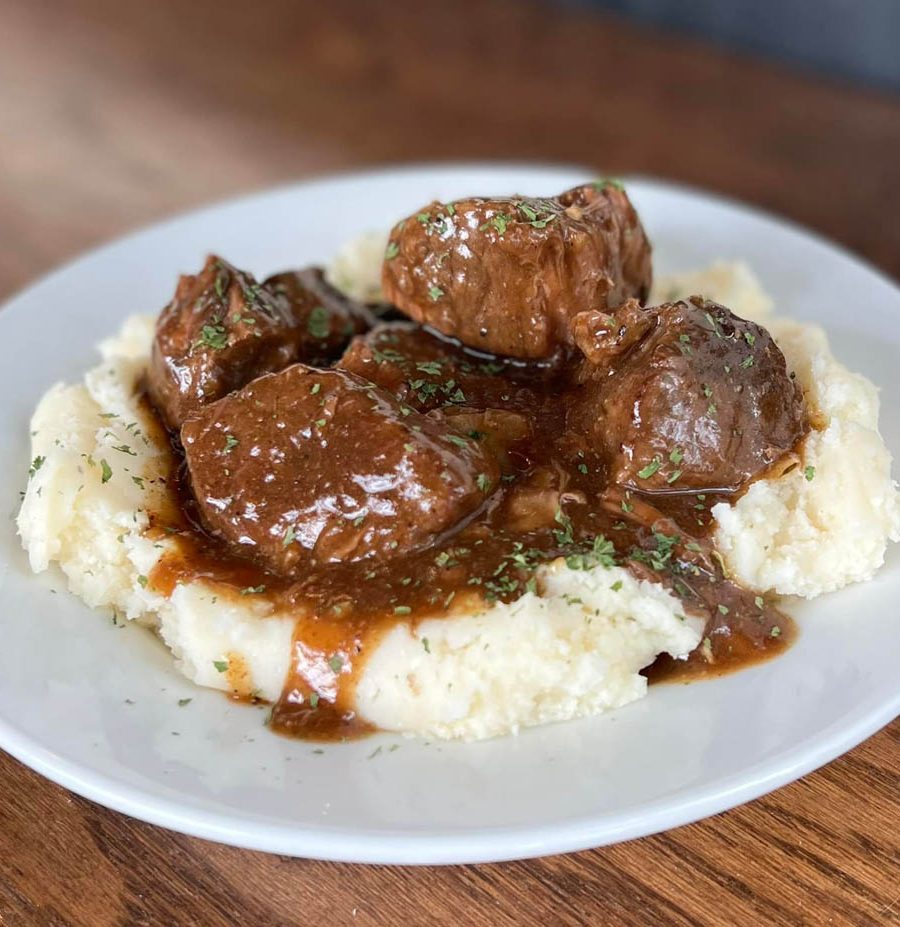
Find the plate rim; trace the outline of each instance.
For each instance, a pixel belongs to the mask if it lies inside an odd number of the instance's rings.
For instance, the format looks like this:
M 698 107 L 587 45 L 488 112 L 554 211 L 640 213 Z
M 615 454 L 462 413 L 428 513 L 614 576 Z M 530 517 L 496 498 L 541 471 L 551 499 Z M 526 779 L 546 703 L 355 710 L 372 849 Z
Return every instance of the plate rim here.
M 665 796 L 624 811 L 535 825 L 522 824 L 469 830 L 463 833 L 432 829 L 428 834 L 306 827 L 258 821 L 153 794 L 49 750 L 0 712 L 0 747 L 35 772 L 80 796 L 131 817 L 187 835 L 254 850 L 333 861 L 409 865 L 462 864 L 508 861 L 581 850 L 646 836 L 712 816 L 766 794 L 826 764 L 851 749 L 900 715 L 900 686 L 890 699 L 858 704 L 828 736 L 821 734 L 730 776 L 716 780 L 713 786 L 696 786 L 680 791 L 677 797 Z M 131 245 L 144 236 L 223 208 L 239 208 L 264 196 L 277 198 L 325 183 L 347 181 L 364 182 L 412 175 L 518 171 L 596 175 L 600 172 L 586 166 L 552 162 L 448 161 L 409 162 L 379 167 L 324 172 L 179 211 L 88 248 L 7 296 L 0 307 L 4 317 L 61 277 L 119 247 Z M 625 183 L 639 183 L 648 190 L 696 197 L 779 226 L 833 252 L 900 295 L 900 286 L 888 274 L 834 241 L 787 218 L 716 192 L 641 174 L 624 174 Z

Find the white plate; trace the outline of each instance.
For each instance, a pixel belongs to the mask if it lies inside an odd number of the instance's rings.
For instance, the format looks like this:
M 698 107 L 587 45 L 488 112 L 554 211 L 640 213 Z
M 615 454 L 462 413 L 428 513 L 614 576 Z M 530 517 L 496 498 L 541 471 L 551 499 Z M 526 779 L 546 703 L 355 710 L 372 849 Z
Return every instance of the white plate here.
M 900 556 L 896 546 L 876 580 L 796 609 L 802 636 L 792 649 L 777 659 L 716 681 L 655 687 L 646 699 L 604 717 L 528 731 L 517 737 L 476 744 L 428 744 L 387 735 L 322 749 L 274 736 L 263 725 L 264 712 L 195 688 L 178 676 L 164 647 L 140 628 L 115 629 L 107 615 L 89 610 L 67 593 L 60 573 L 33 577 L 15 535 L 13 519 L 28 465 L 28 419 L 40 395 L 54 380 L 77 380 L 96 357 L 93 346 L 131 312 L 156 312 L 170 296 L 178 272 L 195 269 L 210 250 L 260 274 L 328 259 L 343 241 L 364 230 L 381 228 L 433 198 L 450 199 L 473 193 L 555 193 L 586 178 L 584 171 L 516 166 L 460 166 L 404 169 L 339 177 L 261 194 L 177 218 L 103 248 L 56 272 L 14 299 L 0 315 L 0 451 L 7 462 L 1 484 L 10 519 L 1 541 L 0 745 L 24 763 L 79 794 L 136 817 L 183 832 L 245 847 L 308 857 L 388 863 L 436 863 L 502 860 L 576 850 L 649 834 L 731 808 L 807 773 L 857 744 L 900 713 Z M 891 448 L 900 449 L 900 291 L 870 268 L 807 233 L 733 203 L 655 182 L 635 180 L 627 185 L 653 241 L 658 272 L 694 268 L 720 256 L 747 258 L 784 312 L 826 325 L 839 358 L 874 379 L 884 389 L 883 431 Z

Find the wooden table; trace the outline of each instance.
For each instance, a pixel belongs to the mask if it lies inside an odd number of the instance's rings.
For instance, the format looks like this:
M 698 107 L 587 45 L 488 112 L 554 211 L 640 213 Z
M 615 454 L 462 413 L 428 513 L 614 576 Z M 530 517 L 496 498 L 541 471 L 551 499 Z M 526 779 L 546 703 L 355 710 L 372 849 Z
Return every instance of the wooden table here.
M 398 0 L 380 5 L 338 0 L 126 4 L 102 0 L 49 4 L 0 0 L 0 295 L 5 295 L 79 251 L 160 216 L 240 191 L 357 165 L 428 159 L 516 158 L 593 163 L 607 173 L 649 173 L 732 194 L 795 219 L 847 245 L 896 277 L 900 270 L 900 100 L 812 79 L 678 39 L 655 37 L 603 18 L 510 0 L 449 3 Z M 900 922 L 900 725 L 895 723 L 849 754 L 790 787 L 714 819 L 630 844 L 533 862 L 425 870 L 339 865 L 274 857 L 205 843 L 126 819 L 49 784 L 5 755 L 0 757 L 0 925 L 237 925 L 340 924 L 881 925 Z

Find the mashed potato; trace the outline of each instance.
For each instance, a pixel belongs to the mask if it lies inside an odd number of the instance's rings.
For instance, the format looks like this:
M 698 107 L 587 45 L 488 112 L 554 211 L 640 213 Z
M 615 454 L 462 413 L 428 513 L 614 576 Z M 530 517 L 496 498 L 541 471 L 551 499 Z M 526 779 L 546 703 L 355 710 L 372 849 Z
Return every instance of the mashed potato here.
M 169 598 L 156 593 L 147 578 L 173 541 L 146 536 L 151 514 L 163 505 L 168 449 L 137 399 L 137 385 L 147 361 L 155 321 L 148 316 L 128 319 L 119 335 L 101 345 L 102 362 L 77 386 L 55 385 L 41 400 L 32 422 L 34 464 L 17 525 L 35 573 L 59 563 L 73 592 L 90 605 L 111 607 L 124 617 L 153 627 L 172 652 L 180 670 L 197 684 L 276 701 L 288 671 L 294 618 L 269 605 L 198 580 L 177 586 Z M 441 737 L 482 738 L 615 708 L 644 695 L 647 683 L 638 671 L 663 651 L 679 658 L 697 647 L 703 622 L 683 614 L 679 601 L 658 584 L 638 580 L 622 567 L 572 571 L 560 560 L 540 568 L 542 597 L 529 593 L 512 603 L 414 624 L 400 621 L 369 656 L 355 691 L 358 715 L 383 729 Z M 717 506 L 715 539 L 733 576 L 755 590 L 812 596 L 871 576 L 883 561 L 887 541 L 900 535 L 899 497 L 890 477 L 890 457 L 877 431 L 877 397 L 873 385 L 836 362 L 820 329 L 770 317 L 771 304 L 746 266 L 718 264 L 705 271 L 662 280 L 657 291 L 661 299 L 698 291 L 768 325 L 801 383 L 817 429 L 806 442 L 801 465 L 776 479 L 758 480 L 734 507 Z M 332 279 L 360 298 L 376 298 L 383 236 L 373 236 L 344 250 L 329 273 Z
M 771 302 L 746 265 L 718 263 L 704 271 L 663 278 L 655 288 L 654 297 L 671 299 L 699 293 L 727 305 L 738 315 L 763 323 L 774 337 L 801 386 L 814 429 L 803 445 L 801 465 L 775 479 L 757 480 L 735 505 L 720 504 L 711 510 L 716 521 L 715 542 L 733 578 L 745 587 L 761 592 L 813 597 L 871 577 L 883 563 L 888 540 L 900 541 L 900 497 L 891 476 L 891 457 L 878 431 L 879 402 L 876 387 L 862 375 L 852 373 L 831 355 L 827 337 L 821 328 L 773 316 Z
M 167 456 L 165 444 L 137 400 L 138 382 L 148 358 L 154 322 L 150 316 L 128 319 L 120 335 L 101 345 L 102 363 L 88 373 L 82 386 L 54 386 L 42 399 L 32 421 L 34 469 L 18 519 L 19 531 L 35 573 L 57 561 L 67 577 L 70 589 L 92 607 L 113 607 L 121 616 L 155 628 L 186 676 L 200 685 L 277 700 L 288 671 L 294 621 L 290 614 L 273 612 L 270 605 L 200 581 L 177 585 L 170 598 L 155 593 L 147 578 L 173 541 L 146 537 L 151 513 L 163 506 Z M 416 624 L 399 622 L 370 655 L 356 689 L 357 714 L 383 729 L 441 737 L 482 738 L 514 731 L 522 726 L 567 719 L 617 707 L 644 695 L 647 681 L 638 672 L 661 652 L 684 657 L 699 643 L 703 622 L 684 615 L 680 602 L 659 585 L 637 580 L 621 567 L 574 571 L 558 560 L 539 571 L 545 596 L 526 594 L 514 603 Z

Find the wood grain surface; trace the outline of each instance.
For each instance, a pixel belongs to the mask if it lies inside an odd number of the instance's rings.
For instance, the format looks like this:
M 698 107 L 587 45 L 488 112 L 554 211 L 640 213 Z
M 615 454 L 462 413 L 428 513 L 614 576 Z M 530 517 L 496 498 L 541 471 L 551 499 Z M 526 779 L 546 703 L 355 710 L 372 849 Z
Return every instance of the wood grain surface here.
M 656 36 L 587 13 L 522 2 L 390 2 L 152 2 L 0 0 L 0 297 L 85 248 L 169 213 L 231 194 L 342 168 L 411 160 L 495 158 L 583 162 L 609 173 L 647 173 L 734 195 L 803 223 L 855 250 L 895 277 L 900 269 L 900 100 L 802 76 L 671 37 Z M 288 859 L 213 845 L 136 822 L 74 797 L 0 753 L 0 926 L 23 925 L 482 925 L 880 925 L 900 923 L 900 725 L 896 722 L 848 755 L 768 797 L 707 821 L 616 847 L 529 862 L 450 868 L 359 867 Z

